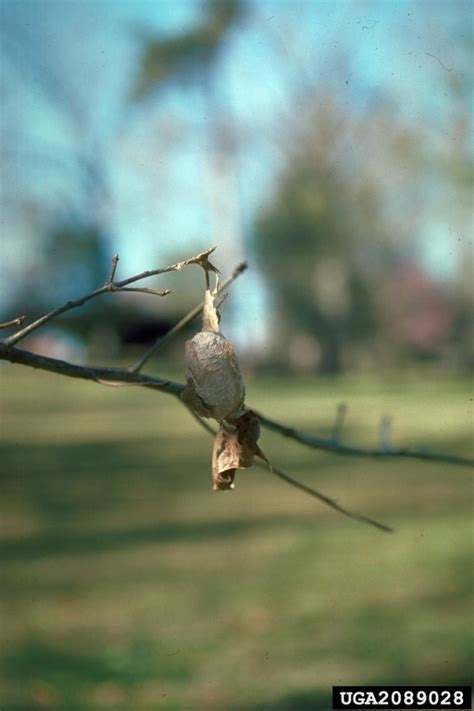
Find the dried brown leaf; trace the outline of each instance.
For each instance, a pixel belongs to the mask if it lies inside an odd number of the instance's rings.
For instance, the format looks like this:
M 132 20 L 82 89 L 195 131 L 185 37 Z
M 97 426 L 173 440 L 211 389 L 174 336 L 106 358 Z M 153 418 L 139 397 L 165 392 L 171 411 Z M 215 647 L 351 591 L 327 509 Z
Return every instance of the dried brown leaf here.
M 234 488 L 234 482 L 235 472 L 240 463 L 240 449 L 236 432 L 232 433 L 221 427 L 218 432 L 215 439 L 212 456 L 212 466 L 213 490 L 228 490 Z
M 233 431 L 221 426 L 215 438 L 212 457 L 212 466 L 213 486 L 214 490 L 224 490 L 233 489 L 236 470 L 250 467 L 253 463 L 255 455 L 269 462 L 257 444 L 260 433 L 260 423 L 255 414 L 247 410 L 243 415 L 236 419 Z

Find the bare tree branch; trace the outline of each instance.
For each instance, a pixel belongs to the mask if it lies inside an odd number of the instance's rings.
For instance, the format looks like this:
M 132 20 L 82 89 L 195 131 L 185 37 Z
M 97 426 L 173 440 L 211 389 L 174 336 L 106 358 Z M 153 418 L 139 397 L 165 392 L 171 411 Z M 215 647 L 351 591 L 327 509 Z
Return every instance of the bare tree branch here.
M 19 331 L 13 334 L 4 340 L 4 344 L 9 345 L 13 345 L 38 328 L 60 315 L 83 305 L 92 299 L 106 293 L 123 290 L 128 285 L 146 278 L 173 271 L 179 271 L 191 264 L 196 264 L 215 250 L 214 247 L 206 251 L 195 256 L 172 265 L 168 267 L 151 270 L 146 271 L 128 278 L 121 281 L 115 282 L 113 280 L 119 259 L 118 255 L 114 255 L 112 262 L 112 270 L 111 275 L 103 286 L 76 300 L 70 301 L 58 308 L 44 315 Z M 161 296 L 171 292 L 168 291 L 164 292 L 154 292 Z
M 173 338 L 178 333 L 184 328 L 197 316 L 202 312 L 204 305 L 203 301 L 195 307 L 174 326 L 162 337 L 157 340 L 129 370 L 133 373 L 137 373 L 156 352 Z M 224 290 L 241 274 L 247 269 L 247 262 L 240 262 L 232 273 L 221 285 L 218 294 Z
M 119 382 L 142 386 L 164 392 L 176 396 L 180 395 L 184 386 L 174 382 L 140 374 L 134 374 L 125 369 L 93 366 L 81 366 L 61 360 L 40 355 L 4 344 L 0 341 L 0 360 L 7 360 L 14 363 L 70 377 L 93 381 L 99 383 L 105 382 L 112 384 Z
M 119 382 L 156 389 L 174 396 L 180 396 L 185 386 L 180 383 L 132 372 L 127 369 L 77 365 L 64 361 L 43 356 L 11 346 L 4 341 L 0 345 L 0 359 L 34 368 L 72 377 L 98 382 L 103 381 L 110 383 Z M 470 467 L 474 467 L 474 459 L 453 455 L 402 448 L 385 451 L 374 448 L 365 448 L 342 444 L 333 440 L 317 437 L 271 419 L 254 409 L 250 408 L 260 420 L 262 426 L 302 443 L 314 449 L 326 451 L 340 455 L 385 458 L 410 458 Z
M 396 448 L 384 449 L 359 447 L 342 444 L 332 438 L 326 439 L 307 433 L 271 419 L 254 410 L 262 425 L 267 428 L 315 449 L 331 452 L 341 455 L 382 458 L 408 458 L 433 461 L 465 466 L 474 467 L 474 459 L 453 455 L 429 452 L 405 448 Z

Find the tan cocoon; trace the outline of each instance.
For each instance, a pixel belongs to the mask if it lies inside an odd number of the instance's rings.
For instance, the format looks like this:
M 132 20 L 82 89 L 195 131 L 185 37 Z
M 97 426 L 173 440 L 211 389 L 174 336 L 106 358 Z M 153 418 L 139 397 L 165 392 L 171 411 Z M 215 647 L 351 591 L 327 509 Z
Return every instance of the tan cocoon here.
M 190 340 L 186 342 L 184 367 L 187 384 L 187 403 L 202 416 L 211 417 L 220 422 L 224 420 L 233 420 L 242 414 L 245 395 L 245 387 L 238 363 L 231 342 L 221 334 L 211 331 L 200 331 Z

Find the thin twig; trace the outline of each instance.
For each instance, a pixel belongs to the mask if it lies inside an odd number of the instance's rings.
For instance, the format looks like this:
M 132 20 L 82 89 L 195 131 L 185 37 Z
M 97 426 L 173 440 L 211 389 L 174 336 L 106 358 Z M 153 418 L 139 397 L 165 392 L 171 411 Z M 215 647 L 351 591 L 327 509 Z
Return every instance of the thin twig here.
M 181 271 L 183 268 L 192 264 L 199 264 L 206 259 L 208 255 L 212 253 L 217 247 L 213 247 L 195 256 L 172 265 L 168 267 L 154 270 L 149 270 L 115 283 L 115 286 L 120 288 L 134 282 L 157 275 L 174 271 Z
M 337 501 L 331 498 L 309 486 L 295 479 L 280 468 L 273 465 L 268 462 L 255 460 L 254 464 L 268 471 L 292 486 L 317 499 L 345 516 L 352 518 L 376 527 L 386 532 L 394 532 L 393 528 L 372 519 L 366 516 L 348 510 L 340 506 Z M 214 437 L 216 434 L 215 430 L 206 422 L 189 408 L 191 414 L 204 429 Z
M 112 258 L 112 266 L 111 273 L 109 278 L 108 283 L 113 284 L 117 267 L 119 260 L 120 259 L 118 254 L 115 254 Z
M 339 442 L 341 436 L 346 414 L 347 414 L 347 405 L 344 403 L 339 403 L 337 407 L 336 415 L 335 420 L 333 427 L 331 439 L 335 443 Z
M 114 288 L 110 291 L 116 292 L 114 291 L 121 292 L 132 292 L 149 294 L 158 296 L 162 297 L 167 295 L 171 293 L 171 290 L 167 289 L 160 291 L 155 290 L 147 288 L 133 287 L 125 287 L 121 288 Z
M 167 343 L 178 333 L 184 328 L 197 316 L 202 312 L 204 305 L 203 301 L 195 307 L 174 326 L 162 337 L 159 338 L 144 354 L 134 365 L 129 368 L 130 372 L 135 373 L 139 372 L 149 359 L 162 347 Z M 232 273 L 221 285 L 218 293 L 220 293 L 225 289 L 241 274 L 247 269 L 247 262 L 240 262 Z
M 4 342 L 0 342 L 0 359 L 47 371 L 72 377 L 95 381 L 104 380 L 109 381 L 126 382 L 137 385 L 142 385 L 165 392 L 174 396 L 180 396 L 184 388 L 183 384 L 133 372 L 127 369 L 113 368 L 106 368 L 94 366 L 81 366 L 60 360 L 38 355 L 28 351 L 9 346 Z M 320 438 L 275 421 L 251 408 L 258 418 L 263 426 L 315 449 L 327 451 L 340 455 L 383 458 L 407 458 L 445 463 L 463 466 L 474 467 L 474 459 L 453 455 L 407 449 L 393 449 L 387 453 L 378 449 L 357 447 L 334 442 L 330 439 Z
M 380 421 L 379 429 L 380 449 L 383 453 L 387 454 L 393 451 L 390 432 L 391 428 L 391 418 L 387 416 L 383 416 Z
M 130 284 L 149 277 L 173 271 L 180 271 L 188 265 L 198 263 L 207 257 L 215 248 L 215 247 L 193 257 L 165 268 L 149 270 L 117 282 L 113 282 L 112 278 L 115 274 L 119 256 L 115 255 L 112 261 L 112 271 L 111 276 L 103 286 L 76 300 L 70 301 L 58 308 L 44 315 L 24 328 L 5 339 L 3 343 L 10 346 L 15 344 L 35 330 L 60 315 L 85 304 L 90 300 L 103 294 L 121 290 Z
M 17 326 L 22 324 L 26 317 L 27 316 L 23 315 L 19 317 L 17 317 L 6 322 L 0 323 L 0 329 L 11 328 L 9 327 Z
M 356 513 L 346 509 L 339 505 L 337 501 L 295 479 L 278 467 L 272 466 L 260 461 L 255 461 L 256 465 L 265 469 L 294 487 L 299 489 L 304 492 L 321 501 L 330 507 L 342 514 L 353 519 L 372 525 L 383 531 L 391 533 L 395 531 L 393 528 L 361 514 Z
M 193 418 L 198 422 L 200 426 L 213 436 L 217 435 L 217 431 L 206 421 L 198 415 L 187 405 L 183 403 Z

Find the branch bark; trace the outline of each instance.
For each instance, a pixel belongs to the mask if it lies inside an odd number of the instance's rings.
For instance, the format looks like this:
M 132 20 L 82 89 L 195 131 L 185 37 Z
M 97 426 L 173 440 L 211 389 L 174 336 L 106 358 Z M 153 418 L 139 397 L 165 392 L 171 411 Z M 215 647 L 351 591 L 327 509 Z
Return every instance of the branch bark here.
M 0 342 L 0 360 L 6 360 L 18 364 L 70 377 L 93 381 L 100 384 L 110 384 L 119 383 L 137 385 L 161 391 L 179 397 L 185 386 L 174 382 L 140 374 L 135 374 L 125 369 L 94 366 L 81 366 L 65 361 L 40 355 L 8 345 L 4 342 Z
M 407 458 L 474 467 L 474 460 L 456 455 L 443 454 L 405 448 L 367 448 L 343 444 L 333 439 L 322 438 L 299 430 L 271 419 L 261 413 L 254 411 L 264 427 L 290 438 L 311 448 L 330 452 L 340 455 L 385 459 L 394 458 Z
M 68 362 L 39 355 L 8 345 L 5 341 L 0 343 L 0 359 L 27 366 L 71 377 L 94 381 L 101 384 L 121 383 L 147 387 L 179 397 L 184 389 L 184 384 L 132 372 L 128 369 L 76 365 Z M 437 462 L 470 467 L 474 467 L 474 459 L 453 455 L 415 450 L 404 448 L 386 450 L 375 448 L 366 448 L 343 444 L 332 439 L 321 438 L 276 421 L 250 407 L 260 420 L 263 427 L 283 435 L 312 448 L 346 456 L 376 457 L 382 459 L 405 458 Z

